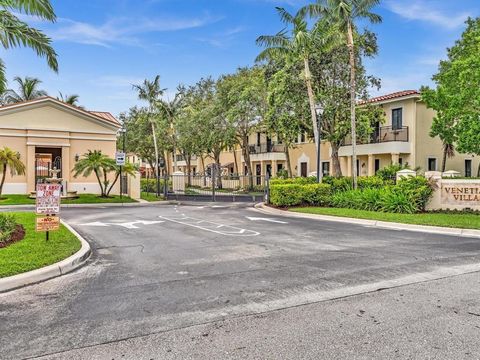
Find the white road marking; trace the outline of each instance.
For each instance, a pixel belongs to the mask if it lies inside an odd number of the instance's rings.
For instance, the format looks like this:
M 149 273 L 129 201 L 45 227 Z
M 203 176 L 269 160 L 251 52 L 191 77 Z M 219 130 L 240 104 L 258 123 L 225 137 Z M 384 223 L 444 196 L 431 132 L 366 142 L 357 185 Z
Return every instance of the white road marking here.
M 92 226 L 101 227 L 118 226 L 123 227 L 127 229 L 136 229 L 140 228 L 136 224 L 150 225 L 159 224 L 157 223 L 162 223 L 165 221 L 152 221 L 136 220 L 138 221 L 119 223 L 110 223 L 96 222 L 81 224 L 78 225 L 83 226 Z
M 245 217 L 248 219 L 252 221 L 263 221 L 275 223 L 284 224 L 288 224 L 288 222 L 278 220 L 269 218 L 250 217 L 249 217 Z
M 184 225 L 201 229 L 207 231 L 223 235 L 234 236 L 256 236 L 261 234 L 256 231 L 240 228 L 228 225 L 221 224 L 205 220 L 184 216 L 180 217 L 170 216 L 159 216 L 161 219 Z

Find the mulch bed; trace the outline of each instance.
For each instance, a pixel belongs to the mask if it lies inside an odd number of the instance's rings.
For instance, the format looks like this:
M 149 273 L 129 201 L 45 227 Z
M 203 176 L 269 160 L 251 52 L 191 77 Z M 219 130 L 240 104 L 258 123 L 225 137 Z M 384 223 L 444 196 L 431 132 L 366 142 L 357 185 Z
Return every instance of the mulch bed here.
M 5 242 L 0 242 L 0 248 L 4 248 L 14 243 L 22 240 L 25 236 L 25 230 L 22 224 L 17 224 L 15 229 L 13 233 L 11 235 L 9 240 Z

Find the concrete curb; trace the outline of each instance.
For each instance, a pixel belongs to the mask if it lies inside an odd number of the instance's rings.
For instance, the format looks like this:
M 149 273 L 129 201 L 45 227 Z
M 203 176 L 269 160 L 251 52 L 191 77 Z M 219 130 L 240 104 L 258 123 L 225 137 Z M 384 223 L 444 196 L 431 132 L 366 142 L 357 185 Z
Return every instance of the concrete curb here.
M 301 218 L 325 221 L 334 222 L 346 223 L 392 230 L 401 230 L 427 233 L 448 235 L 466 237 L 480 238 L 480 230 L 470 229 L 451 228 L 432 226 L 408 224 L 370 220 L 324 215 L 298 213 L 269 207 L 262 203 L 260 203 L 255 205 L 255 209 L 263 213 L 288 217 Z
M 9 291 L 48 280 L 68 273 L 80 267 L 87 261 L 91 254 L 91 248 L 88 242 L 69 225 L 63 221 L 60 222 L 79 239 L 81 243 L 81 249 L 71 256 L 57 263 L 38 269 L 24 273 L 0 279 L 0 293 Z
M 80 204 L 62 204 L 60 208 L 94 208 L 117 207 L 137 207 L 152 205 L 169 205 L 176 204 L 176 201 L 158 201 L 154 202 L 146 202 L 124 203 L 102 203 Z M 0 210 L 30 210 L 35 209 L 35 205 L 30 204 L 28 205 L 4 205 L 0 206 Z

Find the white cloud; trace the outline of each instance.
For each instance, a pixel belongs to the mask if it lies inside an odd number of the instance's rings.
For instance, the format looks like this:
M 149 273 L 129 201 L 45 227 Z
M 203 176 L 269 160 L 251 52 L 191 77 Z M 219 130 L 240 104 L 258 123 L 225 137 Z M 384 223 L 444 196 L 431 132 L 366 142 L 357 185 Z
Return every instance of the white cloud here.
M 245 31 L 247 29 L 242 26 L 238 26 L 233 28 L 228 29 L 224 32 L 215 34 L 209 37 L 204 37 L 196 38 L 196 40 L 201 42 L 206 43 L 212 46 L 220 48 L 226 48 L 235 38 L 239 34 Z
M 108 47 L 114 44 L 120 44 L 134 46 L 142 46 L 142 42 L 139 35 L 147 33 L 176 31 L 197 28 L 217 21 L 221 19 L 207 14 L 196 18 L 184 19 L 170 17 L 154 18 L 118 18 L 111 20 L 99 25 L 63 18 L 59 18 L 55 27 L 47 29 L 47 34 L 55 40 Z
M 458 13 L 454 14 L 446 10 L 436 9 L 431 2 L 424 0 L 390 0 L 386 2 L 387 9 L 408 20 L 428 22 L 448 29 L 454 29 L 462 25 L 471 13 L 466 12 Z

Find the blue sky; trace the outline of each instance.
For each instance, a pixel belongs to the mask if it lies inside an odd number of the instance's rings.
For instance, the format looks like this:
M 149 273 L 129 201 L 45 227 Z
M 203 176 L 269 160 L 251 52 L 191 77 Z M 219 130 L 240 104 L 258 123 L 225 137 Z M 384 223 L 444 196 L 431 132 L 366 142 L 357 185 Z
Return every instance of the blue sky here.
M 25 49 L 3 52 L 1 56 L 6 61 L 9 78 L 28 75 L 40 78 L 44 89 L 56 97 L 59 92 L 80 95 L 80 103 L 91 110 L 109 111 L 116 115 L 139 102 L 131 88 L 132 84 L 160 73 L 163 88 L 168 88 L 167 96 L 172 96 L 178 83 L 190 84 L 203 77 L 232 72 L 239 66 L 251 65 L 259 51 L 254 42 L 258 35 L 273 34 L 282 28 L 273 7 L 282 6 L 294 12 L 308 0 L 84 0 L 52 0 L 58 19 L 57 24 L 48 24 L 29 18 L 29 23 L 45 31 L 54 41 L 54 46 L 59 55 L 60 72 L 56 74 L 49 70 L 44 60 L 37 58 L 32 51 Z M 430 84 L 430 79 L 437 69 L 438 61 L 445 56 L 446 47 L 451 46 L 464 29 L 464 20 L 469 16 L 480 16 L 480 2 L 476 0 L 383 0 L 376 12 L 382 15 L 384 23 L 368 27 L 377 33 L 380 51 L 378 56 L 367 63 L 369 71 L 382 79 L 382 88 L 379 93 L 418 88 L 424 84 Z

